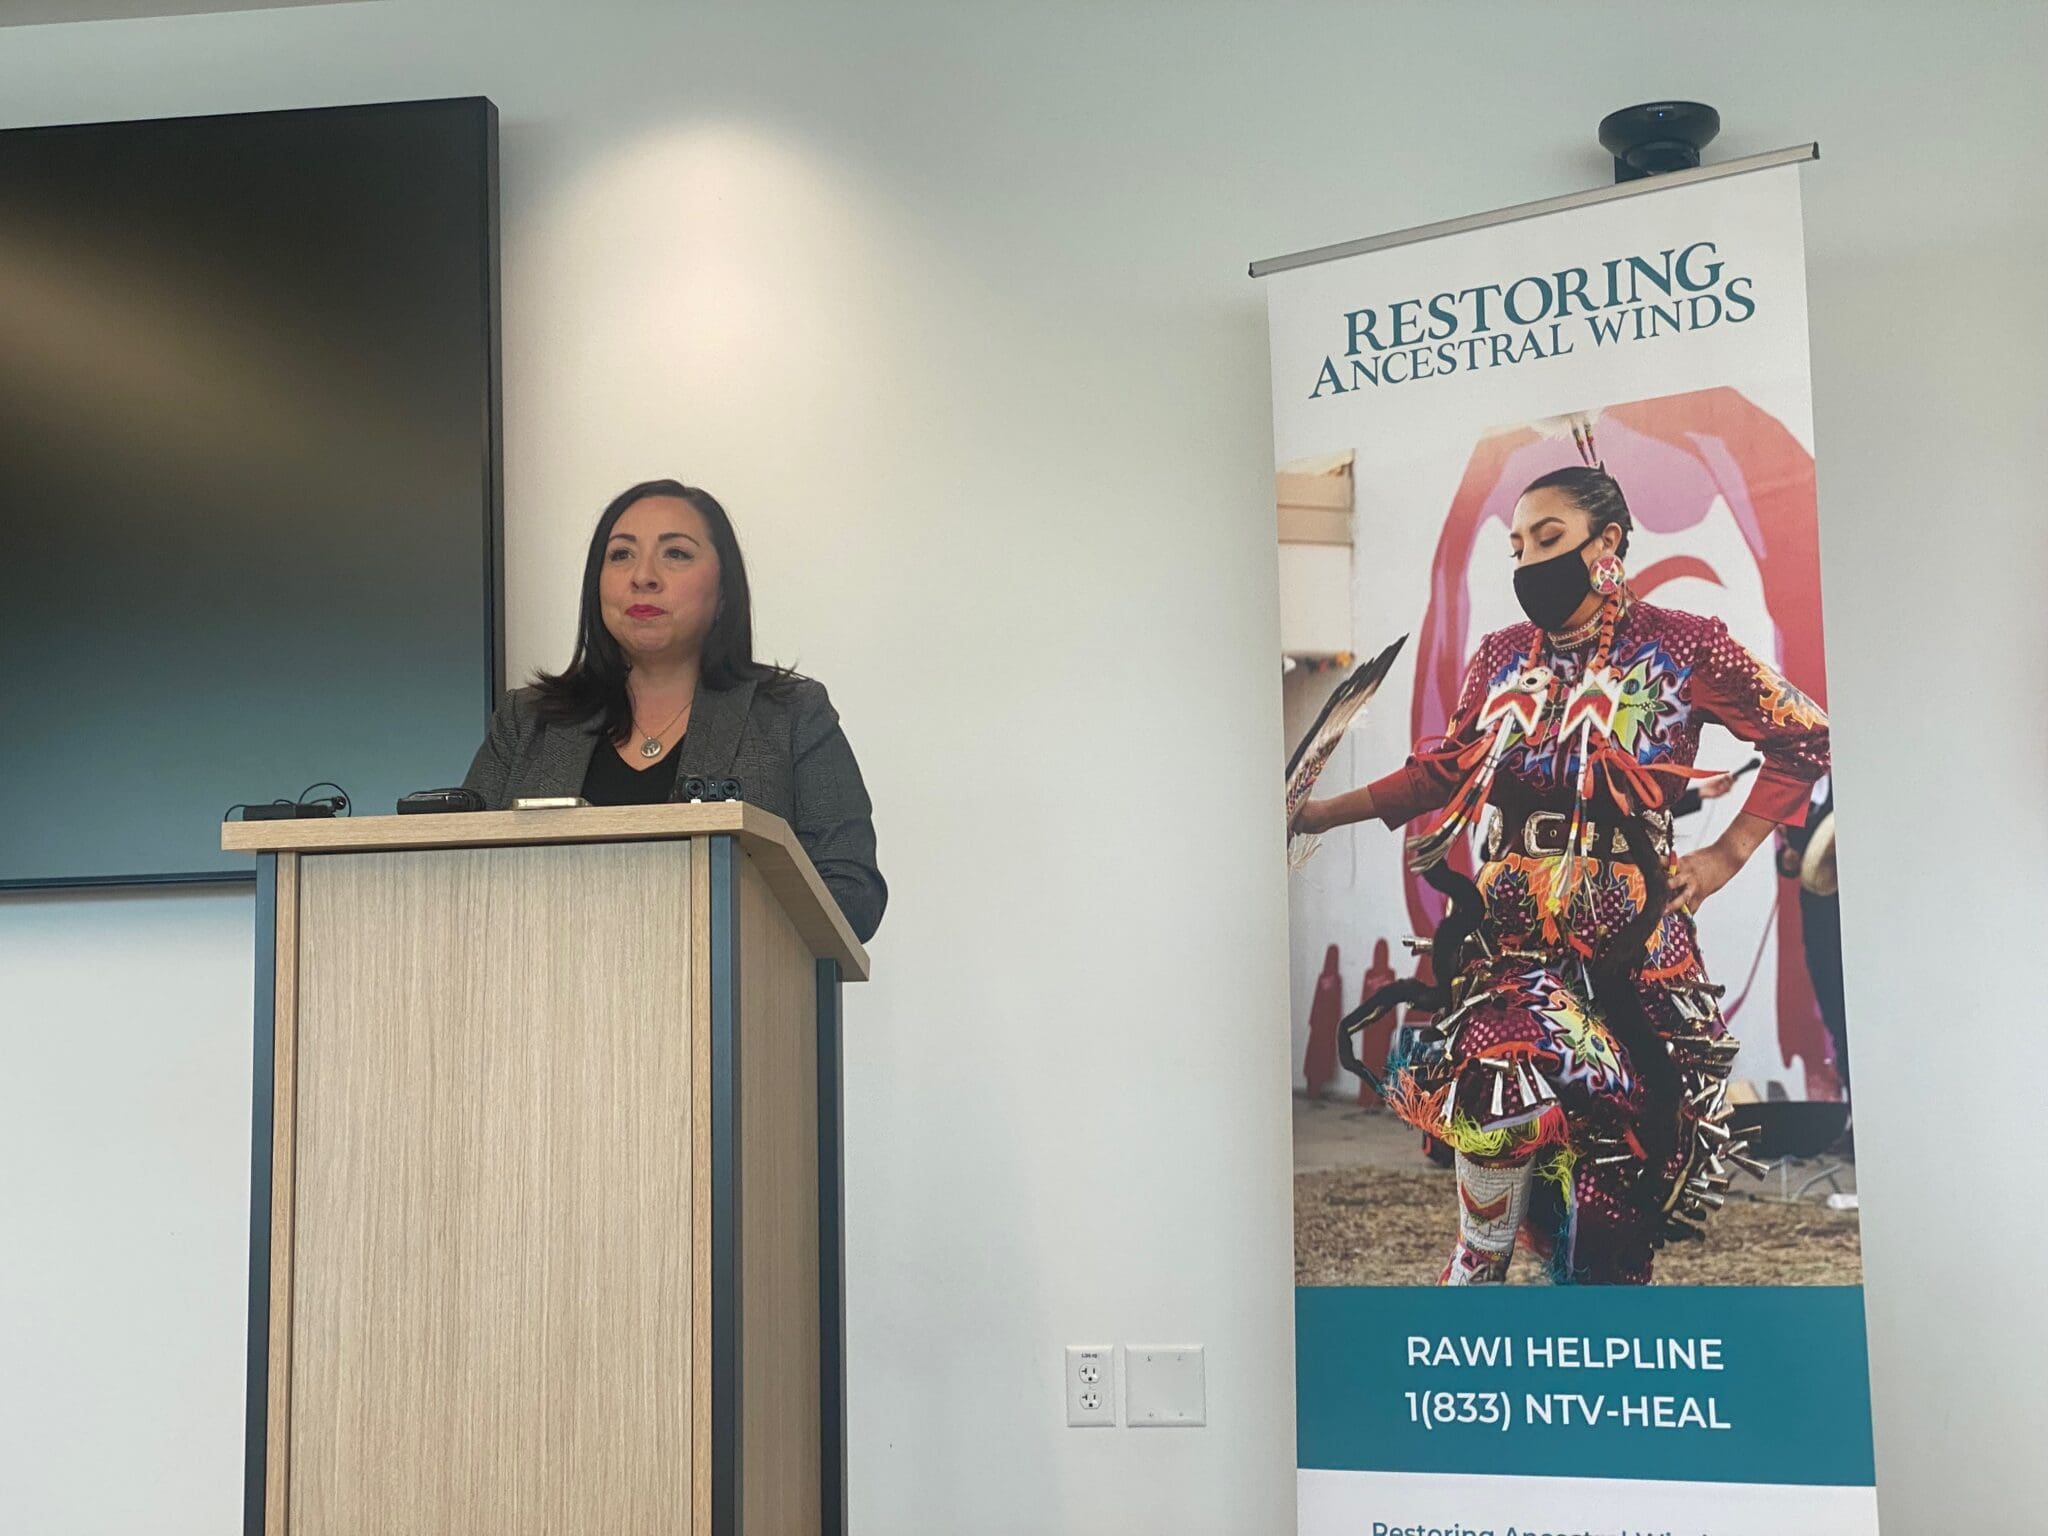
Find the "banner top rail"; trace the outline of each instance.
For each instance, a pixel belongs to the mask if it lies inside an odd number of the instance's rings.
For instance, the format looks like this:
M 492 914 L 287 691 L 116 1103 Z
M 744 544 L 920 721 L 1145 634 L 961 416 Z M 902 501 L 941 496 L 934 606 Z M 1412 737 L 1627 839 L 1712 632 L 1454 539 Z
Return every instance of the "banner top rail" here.
M 1255 278 L 1353 256 L 1612 201 L 1646 192 L 1700 183 L 1734 175 L 1818 159 L 1819 143 L 1810 142 L 1716 164 L 1661 174 L 1414 227 L 1252 262 L 1248 274 Z

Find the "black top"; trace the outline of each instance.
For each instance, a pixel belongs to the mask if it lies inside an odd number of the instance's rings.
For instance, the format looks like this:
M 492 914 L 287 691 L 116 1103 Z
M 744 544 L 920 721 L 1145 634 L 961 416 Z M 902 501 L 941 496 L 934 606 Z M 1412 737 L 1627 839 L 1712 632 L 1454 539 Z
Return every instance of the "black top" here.
M 610 741 L 601 736 L 596 743 L 580 793 L 583 799 L 595 806 L 666 803 L 672 797 L 682 745 L 681 740 L 660 759 L 644 769 L 628 767 Z
M 873 808 L 853 753 L 825 688 L 814 679 L 794 676 L 774 682 L 756 675 L 722 689 L 699 683 L 676 769 L 680 781 L 700 775 L 739 780 L 746 802 L 781 818 L 791 827 L 860 939 L 873 935 L 884 913 L 888 889 L 877 868 Z M 509 810 L 518 798 L 579 796 L 595 750 L 614 750 L 597 740 L 600 732 L 589 719 L 564 722 L 543 718 L 538 692 L 526 687 L 503 695 L 463 782 L 494 810 Z

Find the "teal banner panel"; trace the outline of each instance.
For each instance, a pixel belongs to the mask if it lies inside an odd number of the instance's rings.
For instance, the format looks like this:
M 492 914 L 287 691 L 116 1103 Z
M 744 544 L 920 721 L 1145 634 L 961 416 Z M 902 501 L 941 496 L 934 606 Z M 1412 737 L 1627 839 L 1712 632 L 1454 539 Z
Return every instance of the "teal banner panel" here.
M 1875 1482 L 1861 1287 L 1495 1287 L 1299 1288 L 1297 1294 L 1298 1466 L 1331 1470 L 1616 1477 L 1662 1480 L 1867 1486 Z

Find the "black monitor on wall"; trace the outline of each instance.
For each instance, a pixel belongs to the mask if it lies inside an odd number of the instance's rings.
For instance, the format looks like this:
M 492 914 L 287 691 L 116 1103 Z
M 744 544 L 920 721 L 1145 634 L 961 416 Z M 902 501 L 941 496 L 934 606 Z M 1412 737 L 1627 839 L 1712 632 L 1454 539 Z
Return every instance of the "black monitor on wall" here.
M 363 811 L 389 811 L 402 792 L 460 781 L 502 682 L 496 109 L 485 99 L 462 99 L 0 131 L 0 887 L 248 878 L 252 861 L 220 853 L 218 824 L 230 804 L 294 798 L 315 781 L 339 782 Z

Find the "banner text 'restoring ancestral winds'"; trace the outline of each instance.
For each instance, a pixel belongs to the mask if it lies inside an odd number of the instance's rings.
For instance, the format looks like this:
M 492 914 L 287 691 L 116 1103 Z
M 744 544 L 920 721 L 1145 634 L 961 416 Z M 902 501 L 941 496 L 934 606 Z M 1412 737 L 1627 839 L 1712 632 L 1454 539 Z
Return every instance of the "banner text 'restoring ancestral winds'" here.
M 1728 274 L 1715 242 L 1704 240 L 1646 255 L 1615 256 L 1591 267 L 1576 266 L 1343 312 L 1343 350 L 1324 356 L 1310 399 L 1572 354 L 1580 341 L 1596 346 L 1622 345 L 1747 321 L 1757 310 L 1751 277 Z

